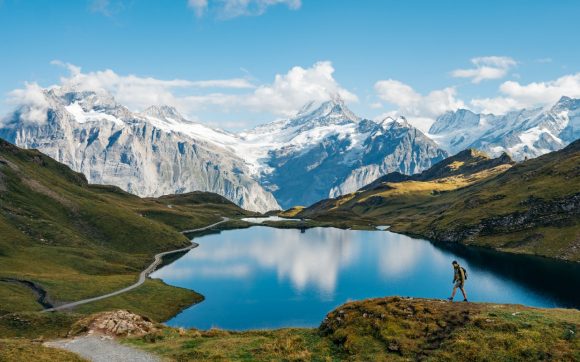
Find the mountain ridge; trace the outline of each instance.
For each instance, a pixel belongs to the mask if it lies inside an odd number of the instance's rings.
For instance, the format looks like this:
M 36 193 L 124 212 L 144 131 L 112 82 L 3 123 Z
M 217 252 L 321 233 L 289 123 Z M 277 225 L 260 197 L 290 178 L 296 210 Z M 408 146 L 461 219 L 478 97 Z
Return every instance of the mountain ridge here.
M 406 173 L 415 173 L 444 158 L 446 154 L 424 135 L 405 122 L 381 124 L 356 116 L 338 96 L 324 102 L 307 104 L 295 117 L 263 125 L 237 135 L 189 121 L 174 108 L 167 106 L 152 106 L 141 112 L 132 112 L 118 103 L 108 94 L 59 87 L 43 91 L 45 122 L 26 122 L 26 115 L 35 111 L 30 105 L 21 107 L 5 120 L 0 132 L 0 136 L 24 148 L 37 148 L 86 175 L 90 182 L 115 185 L 140 196 L 155 196 L 199 190 L 219 193 L 246 209 L 263 212 L 280 208 L 278 201 L 288 205 L 297 202 L 309 203 L 362 186 L 369 180 L 384 173 L 397 170 Z M 298 173 L 316 187 L 307 192 L 301 187 L 296 188 L 292 178 L 287 179 L 284 173 Z M 336 171 L 335 175 L 329 173 L 330 168 Z
M 459 168 L 459 172 L 438 172 L 457 161 L 453 157 L 436 165 L 422 175 L 409 176 L 390 174 L 355 192 L 337 198 L 320 201 L 304 209 L 296 210 L 294 217 L 310 218 L 322 223 L 342 227 L 370 227 L 367 225 L 390 225 L 393 231 L 422 236 L 440 242 L 482 246 L 508 252 L 532 254 L 573 261 L 580 261 L 580 191 L 577 186 L 580 182 L 580 140 L 576 140 L 561 150 L 552 152 L 539 157 L 515 164 L 507 156 L 491 159 L 475 155 L 478 161 Z
M 461 109 L 447 112 L 437 118 L 427 134 L 450 153 L 454 153 L 467 148 L 474 148 L 482 150 L 495 156 L 505 152 L 518 161 L 539 156 L 548 152 L 559 150 L 580 137 L 580 99 L 563 96 L 554 104 L 545 108 L 524 109 L 512 111 L 502 115 L 475 113 L 466 109 Z

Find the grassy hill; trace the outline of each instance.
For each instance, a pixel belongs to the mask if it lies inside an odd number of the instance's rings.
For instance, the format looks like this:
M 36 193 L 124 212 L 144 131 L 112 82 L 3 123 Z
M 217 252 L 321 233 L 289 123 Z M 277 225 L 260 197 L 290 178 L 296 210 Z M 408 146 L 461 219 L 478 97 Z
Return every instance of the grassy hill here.
M 580 359 L 580 342 L 576 335 L 580 327 L 580 312 L 576 310 L 531 308 L 517 305 L 505 305 L 481 303 L 452 303 L 436 300 L 389 297 L 347 303 L 330 312 L 317 329 L 293 328 L 276 330 L 233 332 L 218 330 L 201 331 L 195 330 L 178 330 L 166 327 L 154 334 L 142 337 L 126 339 L 126 343 L 151 351 L 172 360 L 185 361 L 245 360 L 268 361 L 278 360 L 293 361 L 315 360 L 322 361 L 348 360 L 353 361 L 403 361 L 416 360 L 439 361 L 533 361 L 537 360 L 574 361 Z
M 489 247 L 504 251 L 539 255 L 574 261 L 580 261 L 580 141 L 576 141 L 564 149 L 514 165 L 507 156 L 492 159 L 479 152 L 468 150 L 445 160 L 419 175 L 407 176 L 396 174 L 387 175 L 356 192 L 334 199 L 324 200 L 298 212 L 293 215 L 313 219 L 321 223 L 344 227 L 368 227 L 372 225 L 390 225 L 393 231 L 423 236 L 436 241 L 453 242 Z
M 145 199 L 127 193 L 115 187 L 88 184 L 84 176 L 76 172 L 35 150 L 24 150 L 0 139 L 0 315 L 12 312 L 42 309 L 34 292 L 13 280 L 26 280 L 37 284 L 48 292 L 48 302 L 55 304 L 77 300 L 109 292 L 133 283 L 142 269 L 151 262 L 154 254 L 188 245 L 189 241 L 179 230 L 196 228 L 222 220 L 221 216 L 237 217 L 250 214 L 220 196 L 201 192 Z M 158 281 L 147 281 L 142 288 L 110 300 L 83 307 L 83 312 L 92 312 L 101 308 L 138 308 L 144 314 L 160 319 L 167 318 L 180 309 L 199 300 L 200 296 L 188 290 L 170 287 Z M 161 309 L 156 308 L 160 302 L 169 306 Z M 151 295 L 139 300 L 147 290 Z M 167 297 L 175 302 L 170 304 Z

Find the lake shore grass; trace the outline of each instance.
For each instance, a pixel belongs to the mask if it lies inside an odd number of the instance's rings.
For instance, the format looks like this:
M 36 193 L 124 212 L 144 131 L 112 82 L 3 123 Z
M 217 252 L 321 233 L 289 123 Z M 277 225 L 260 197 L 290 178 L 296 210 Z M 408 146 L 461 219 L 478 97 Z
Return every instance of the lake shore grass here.
M 156 333 L 140 337 L 126 338 L 123 342 L 172 360 L 191 360 L 204 361 L 227 360 L 250 360 L 263 361 L 280 360 L 295 361 L 312 360 L 393 361 L 426 360 L 460 361 L 541 360 L 575 361 L 580 357 L 580 341 L 576 335 L 580 327 L 580 310 L 531 308 L 519 305 L 508 305 L 485 303 L 451 303 L 439 300 L 387 297 L 347 303 L 330 312 L 318 328 L 292 328 L 237 332 L 211 329 L 207 331 L 178 329 L 166 327 Z

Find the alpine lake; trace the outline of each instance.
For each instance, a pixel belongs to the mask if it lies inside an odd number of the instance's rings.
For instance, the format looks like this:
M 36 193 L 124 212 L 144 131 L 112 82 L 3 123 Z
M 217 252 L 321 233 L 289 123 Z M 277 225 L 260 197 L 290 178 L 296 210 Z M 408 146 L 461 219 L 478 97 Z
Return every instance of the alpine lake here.
M 540 307 L 580 308 L 580 295 L 576 289 L 580 283 L 580 266 L 576 263 L 568 263 L 545 258 L 496 252 L 488 249 L 435 243 L 391 232 L 384 227 L 376 231 L 360 231 L 331 228 L 295 229 L 280 229 L 258 225 L 262 220 L 254 219 L 256 226 L 199 236 L 194 239 L 198 246 L 153 273 L 152 277 L 161 279 L 168 284 L 193 290 L 203 295 L 206 300 L 190 307 L 165 323 L 171 326 L 203 329 L 218 328 L 233 330 L 264 329 L 290 327 L 317 327 L 327 313 L 345 302 L 376 297 L 395 296 L 445 299 L 451 295 L 453 274 L 451 263 L 455 259 L 469 272 L 465 288 L 471 302 L 509 303 Z M 454 302 L 462 303 L 463 297 L 458 289 Z

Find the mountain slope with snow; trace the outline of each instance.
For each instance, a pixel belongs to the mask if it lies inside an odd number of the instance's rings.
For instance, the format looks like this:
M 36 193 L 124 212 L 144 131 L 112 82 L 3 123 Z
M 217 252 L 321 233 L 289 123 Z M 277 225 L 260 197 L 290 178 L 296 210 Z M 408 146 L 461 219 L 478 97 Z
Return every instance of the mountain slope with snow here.
M 396 171 L 407 174 L 421 172 L 447 156 L 446 152 L 403 118 L 375 122 L 357 117 L 340 99 L 308 104 L 295 117 L 270 123 L 240 134 L 233 134 L 188 121 L 173 108 L 165 106 L 152 106 L 138 114 L 117 103 L 109 94 L 56 87 L 42 92 L 42 112 L 30 105 L 23 105 L 2 122 L 0 136 L 21 147 L 36 148 L 77 171 L 85 174 L 90 182 L 116 185 L 127 191 L 142 196 L 156 196 L 197 190 L 215 192 L 249 210 L 263 211 L 300 204 L 308 205 L 323 199 L 354 191 L 384 174 Z M 45 120 L 31 122 L 29 117 L 43 113 L 47 116 Z
M 108 95 L 60 88 L 43 91 L 46 110 L 46 120 L 39 122 L 28 122 L 26 115 L 35 110 L 29 105 L 20 107 L 4 121 L 0 133 L 1 137 L 21 147 L 38 149 L 55 159 L 86 175 L 89 182 L 114 185 L 140 196 L 155 196 L 199 190 L 218 193 L 248 210 L 265 211 L 280 208 L 272 194 L 266 191 L 251 177 L 247 163 L 226 146 L 234 140 L 232 136 L 186 120 L 171 107 L 152 107 L 141 113 L 132 113 Z
M 387 119 L 380 123 L 360 118 L 353 114 L 339 98 L 317 105 L 309 104 L 293 118 L 261 126 L 239 136 L 246 142 L 254 145 L 254 150 L 262 150 L 255 153 L 259 172 L 257 176 L 263 186 L 273 193 L 281 206 L 285 208 L 297 205 L 309 205 L 321 199 L 340 195 L 354 191 L 384 174 L 395 171 L 411 174 L 425 170 L 435 163 L 445 158 L 447 154 L 421 132 L 409 124 L 404 118 L 396 119 Z
M 436 141 L 439 145 L 453 154 L 467 148 L 476 148 L 495 156 L 505 152 L 520 161 L 527 158 L 534 158 L 549 152 L 561 149 L 576 139 L 580 138 L 580 99 L 574 99 L 567 97 L 562 97 L 556 104 L 547 109 L 538 109 L 514 111 L 504 115 L 482 114 L 477 114 L 464 109 L 446 113 L 438 118 L 430 129 L 428 135 Z

